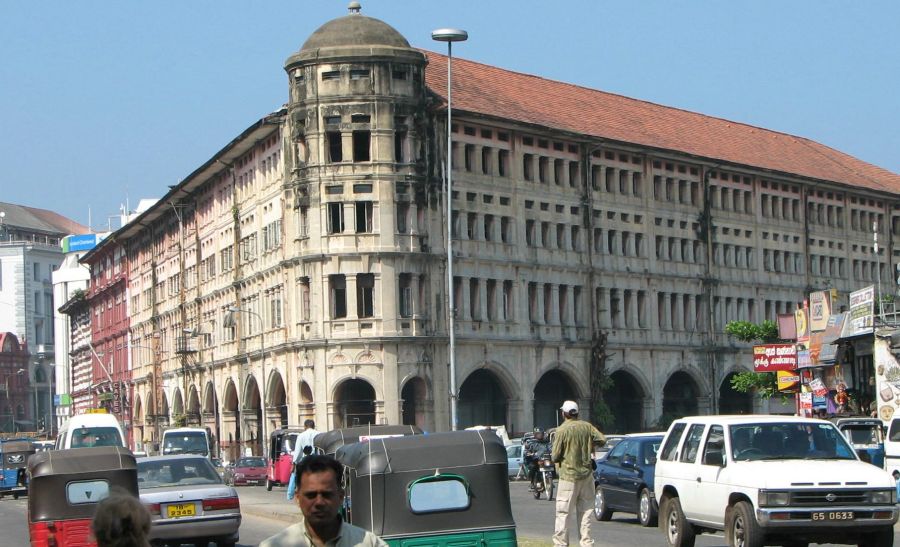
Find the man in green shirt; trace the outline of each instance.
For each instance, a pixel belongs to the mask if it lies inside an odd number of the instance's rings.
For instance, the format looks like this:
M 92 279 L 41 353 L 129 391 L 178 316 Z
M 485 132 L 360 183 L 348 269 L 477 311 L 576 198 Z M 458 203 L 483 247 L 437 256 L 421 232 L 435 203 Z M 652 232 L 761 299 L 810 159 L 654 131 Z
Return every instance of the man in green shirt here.
M 592 454 L 594 445 L 603 446 L 606 441 L 604 435 L 591 424 L 578 419 L 578 405 L 573 401 L 565 401 L 560 409 L 565 419 L 564 423 L 556 429 L 552 445 L 552 460 L 556 465 L 559 481 L 557 493 L 555 531 L 552 539 L 555 546 L 568 546 L 567 520 L 570 514 L 574 511 L 579 523 L 580 543 L 581 547 L 591 546 L 594 542 L 590 535 L 590 528 L 594 497 L 593 464 Z

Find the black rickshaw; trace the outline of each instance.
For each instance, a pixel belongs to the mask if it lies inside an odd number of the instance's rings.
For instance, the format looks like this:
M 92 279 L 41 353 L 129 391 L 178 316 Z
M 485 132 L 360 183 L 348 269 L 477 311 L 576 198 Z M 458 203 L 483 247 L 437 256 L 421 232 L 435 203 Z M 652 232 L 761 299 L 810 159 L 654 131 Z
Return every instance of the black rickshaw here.
M 426 544 L 430 547 L 469 545 L 511 547 L 517 544 L 515 526 L 511 510 L 507 470 L 507 454 L 501 439 L 492 431 L 458 431 L 453 432 L 380 439 L 345 446 L 338 450 L 336 457 L 345 467 L 344 485 L 346 497 L 345 516 L 349 522 L 373 532 L 394 547 Z
M 28 462 L 29 489 L 28 518 L 31 547 L 59 545 L 95 546 L 90 530 L 90 524 L 99 502 L 107 496 L 114 487 L 138 497 L 137 469 L 134 456 L 128 449 L 116 446 L 110 447 L 82 448 L 41 452 L 31 457 Z
M 14 440 L 0 440 L 0 499 L 7 495 L 11 495 L 17 500 L 20 495 L 27 494 L 27 460 L 35 451 L 32 441 L 28 439 L 16 439 Z
M 314 452 L 319 454 L 334 455 L 339 448 L 347 444 L 351 444 L 370 439 L 374 439 L 422 434 L 422 430 L 416 426 L 410 425 L 377 425 L 371 424 L 367 425 L 333 430 L 316 435 L 314 442 Z

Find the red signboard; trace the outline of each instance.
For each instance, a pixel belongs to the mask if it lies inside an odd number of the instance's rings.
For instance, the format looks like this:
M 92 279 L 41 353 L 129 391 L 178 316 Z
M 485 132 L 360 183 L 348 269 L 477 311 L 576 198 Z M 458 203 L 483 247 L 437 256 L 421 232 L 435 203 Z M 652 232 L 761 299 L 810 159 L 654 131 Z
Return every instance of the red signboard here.
M 797 370 L 797 350 L 795 344 L 768 344 L 764 345 L 758 345 L 753 347 L 754 361 L 754 371 L 759 372 L 772 372 L 781 370 L 788 371 Z

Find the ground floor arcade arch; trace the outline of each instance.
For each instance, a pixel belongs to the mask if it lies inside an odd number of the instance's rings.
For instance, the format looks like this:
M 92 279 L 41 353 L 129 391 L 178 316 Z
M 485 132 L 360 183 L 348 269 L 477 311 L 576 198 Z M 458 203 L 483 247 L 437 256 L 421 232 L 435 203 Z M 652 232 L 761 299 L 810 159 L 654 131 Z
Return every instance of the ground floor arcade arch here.
M 334 428 L 351 427 L 376 423 L 376 416 L 375 391 L 372 385 L 365 380 L 357 378 L 351 378 L 340 383 L 335 390 L 334 401 Z
M 497 377 L 494 373 L 486 369 L 478 369 L 468 376 L 460 387 L 458 397 L 458 428 L 462 428 L 478 425 L 507 425 L 508 396 Z
M 644 430 L 644 417 L 643 413 L 646 394 L 635 376 L 625 370 L 618 370 L 609 375 L 613 385 L 603 392 L 603 397 L 613 416 L 613 423 L 607 427 L 607 432 L 620 434 L 638 432 Z
M 560 407 L 565 400 L 577 400 L 578 396 L 572 383 L 565 373 L 558 369 L 546 372 L 538 381 L 534 388 L 533 395 L 533 423 L 536 428 L 548 429 L 558 426 L 561 421 Z

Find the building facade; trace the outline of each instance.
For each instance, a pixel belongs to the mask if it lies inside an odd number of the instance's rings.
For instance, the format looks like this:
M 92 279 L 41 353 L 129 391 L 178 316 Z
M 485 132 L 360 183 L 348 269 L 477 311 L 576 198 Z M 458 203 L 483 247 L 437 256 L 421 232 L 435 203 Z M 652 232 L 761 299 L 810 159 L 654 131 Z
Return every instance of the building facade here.
M 27 374 L 29 359 L 27 348 L 23 347 L 12 332 L 0 333 L 0 434 L 14 434 L 20 431 L 33 431 L 34 419 L 34 413 L 33 400 L 30 396 L 29 378 Z
M 55 366 L 55 307 L 63 302 L 55 303 L 51 280 L 54 271 L 63 260 L 61 241 L 66 234 L 87 232 L 86 228 L 51 211 L 0 202 L 0 332 L 14 333 L 19 343 L 30 356 L 26 367 L 31 401 L 29 413 L 33 422 L 27 431 L 44 431 L 51 434 L 54 421 L 53 398 L 53 382 Z
M 135 443 L 154 444 L 165 427 L 190 423 L 209 427 L 227 456 L 248 448 L 262 454 L 267 431 L 314 417 L 320 429 L 369 423 L 413 423 L 430 430 L 449 429 L 448 307 L 455 312 L 460 425 L 505 425 L 514 432 L 555 425 L 561 400 L 575 399 L 587 407 L 603 393 L 617 431 L 643 431 L 682 414 L 760 410 L 759 403 L 730 389 L 732 374 L 753 368 L 747 349 L 724 335 L 724 325 L 735 318 L 758 322 L 793 310 L 812 288 L 835 287 L 844 293 L 891 273 L 900 231 L 900 177 L 805 139 L 461 60 L 454 60 L 452 150 L 454 194 L 445 192 L 447 57 L 413 48 L 389 25 L 355 12 L 321 26 L 285 64 L 289 88 L 285 107 L 257 121 L 84 259 L 92 264 L 121 245 L 130 330 L 129 357 L 134 389 L 131 411 Z M 453 241 L 455 301 L 447 303 L 447 225 Z M 884 245 L 878 256 L 870 251 L 873 222 Z

